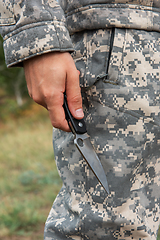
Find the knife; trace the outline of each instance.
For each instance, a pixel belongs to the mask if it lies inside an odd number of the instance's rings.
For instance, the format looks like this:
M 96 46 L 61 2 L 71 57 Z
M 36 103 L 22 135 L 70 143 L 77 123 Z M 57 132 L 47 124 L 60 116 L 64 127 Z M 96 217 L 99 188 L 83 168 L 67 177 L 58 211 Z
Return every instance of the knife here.
M 89 135 L 87 133 L 86 125 L 84 119 L 80 119 L 80 120 L 74 118 L 71 113 L 68 106 L 67 101 L 67 97 L 65 93 L 64 94 L 64 102 L 63 106 L 68 124 L 72 132 L 75 136 L 74 143 L 91 169 L 98 180 L 106 192 L 109 194 L 109 189 L 107 180 L 106 175 L 104 171 L 103 167 L 96 153 L 93 148 L 92 144 L 91 144 Z

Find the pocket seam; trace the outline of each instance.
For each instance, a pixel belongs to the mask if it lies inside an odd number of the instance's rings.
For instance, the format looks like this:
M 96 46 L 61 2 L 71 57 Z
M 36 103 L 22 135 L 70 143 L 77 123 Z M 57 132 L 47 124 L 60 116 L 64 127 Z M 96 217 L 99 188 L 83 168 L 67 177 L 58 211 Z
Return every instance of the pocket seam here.
M 122 61 L 124 50 L 125 45 L 126 41 L 126 35 L 127 31 L 124 29 L 115 28 L 115 32 L 114 36 L 113 45 L 109 61 L 108 70 L 108 80 L 116 81 L 116 80 L 120 79 L 120 70 L 122 66 Z M 123 39 L 120 46 L 122 50 L 120 51 L 122 52 L 117 52 L 117 54 L 114 50 L 114 48 L 118 46 L 116 44 L 115 42 L 117 37 L 118 39 L 118 33 L 122 33 L 121 34 L 123 37 Z M 111 60 L 114 59 L 114 56 L 115 52 L 117 56 L 120 56 L 119 61 L 119 63 L 114 65 L 112 64 Z M 116 66 L 116 70 L 115 68 Z

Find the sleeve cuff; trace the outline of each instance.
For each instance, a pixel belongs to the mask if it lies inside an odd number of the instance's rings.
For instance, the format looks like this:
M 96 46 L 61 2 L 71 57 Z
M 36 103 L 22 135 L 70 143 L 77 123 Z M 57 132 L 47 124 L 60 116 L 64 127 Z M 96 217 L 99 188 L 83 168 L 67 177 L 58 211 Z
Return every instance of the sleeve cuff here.
M 21 31 L 17 32 L 16 31 L 8 36 L 8 34 L 4 40 L 4 46 L 5 58 L 7 66 L 7 67 L 18 66 L 23 66 L 22 62 L 27 59 L 41 54 L 53 51 L 59 51 L 63 52 L 66 51 L 73 52 L 74 50 L 68 31 L 64 24 L 63 24 L 59 22 L 57 23 L 45 22 L 43 26 L 41 21 L 41 24 L 38 26 L 33 24 L 29 26 L 22 27 Z

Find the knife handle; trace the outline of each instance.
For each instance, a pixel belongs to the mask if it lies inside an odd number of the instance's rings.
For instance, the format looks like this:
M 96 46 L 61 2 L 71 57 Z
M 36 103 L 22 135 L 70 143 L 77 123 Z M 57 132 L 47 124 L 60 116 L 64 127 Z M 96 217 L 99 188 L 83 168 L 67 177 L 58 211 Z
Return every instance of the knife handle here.
M 64 102 L 63 107 L 65 112 L 66 118 L 66 119 L 68 122 L 68 124 L 71 130 L 75 135 L 75 133 L 78 134 L 83 134 L 87 132 L 86 127 L 86 123 L 85 125 L 84 119 L 80 119 L 80 120 L 74 118 L 71 113 L 68 106 L 67 101 L 67 97 L 65 93 L 64 94 Z

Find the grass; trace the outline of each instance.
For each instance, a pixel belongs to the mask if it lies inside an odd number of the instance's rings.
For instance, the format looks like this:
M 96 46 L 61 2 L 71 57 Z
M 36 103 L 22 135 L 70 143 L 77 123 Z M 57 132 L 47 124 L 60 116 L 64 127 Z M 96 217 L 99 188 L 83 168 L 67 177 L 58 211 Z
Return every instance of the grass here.
M 12 115 L 12 117 L 0 123 L 0 137 L 1 141 L 0 148 L 0 226 L 0 239 L 24 239 L 28 240 L 33 239 L 43 239 L 43 232 L 44 224 L 52 204 L 61 186 L 61 181 L 58 175 L 54 160 L 54 157 L 52 145 L 52 127 L 50 123 L 47 111 L 33 102 L 30 107 L 18 113 L 19 117 L 18 118 Z
M 157 240 L 160 240 L 160 229 L 159 227 L 158 237 L 157 235 Z

